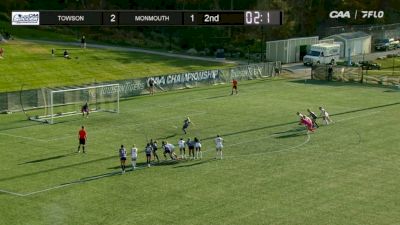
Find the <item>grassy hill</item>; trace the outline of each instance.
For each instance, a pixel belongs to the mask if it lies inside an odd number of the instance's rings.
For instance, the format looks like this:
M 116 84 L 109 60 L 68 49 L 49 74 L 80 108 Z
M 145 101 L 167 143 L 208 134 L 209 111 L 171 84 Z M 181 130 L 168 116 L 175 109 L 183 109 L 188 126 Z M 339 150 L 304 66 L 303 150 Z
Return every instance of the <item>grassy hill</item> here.
M 225 67 L 228 66 L 221 63 L 216 63 L 182 59 L 140 53 L 128 52 L 122 52 L 110 50 L 90 49 L 83 49 L 76 47 L 57 45 L 43 44 L 39 44 L 21 40 L 15 40 L 0 44 L 1 47 L 5 49 L 4 58 L 0 60 L 0 72 L 2 79 L 0 83 L 0 92 L 18 90 L 23 83 L 28 88 L 35 88 L 57 86 L 72 85 L 103 81 L 107 81 L 151 76 L 171 73 L 175 73 Z M 71 57 L 69 60 L 63 58 L 63 49 L 67 49 Z M 53 47 L 57 54 L 53 57 L 50 52 Z

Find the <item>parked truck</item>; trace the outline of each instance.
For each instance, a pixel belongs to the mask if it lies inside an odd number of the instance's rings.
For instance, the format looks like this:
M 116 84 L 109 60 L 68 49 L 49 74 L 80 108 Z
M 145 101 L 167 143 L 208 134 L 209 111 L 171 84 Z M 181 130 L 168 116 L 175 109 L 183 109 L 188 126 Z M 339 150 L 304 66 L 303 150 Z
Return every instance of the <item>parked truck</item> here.
M 303 61 L 304 65 L 308 65 L 309 66 L 315 64 L 332 64 L 338 61 L 340 57 L 340 44 L 330 43 L 319 43 L 321 44 L 316 44 L 312 45 L 309 53 L 303 57 Z
M 382 51 L 394 50 L 395 49 L 400 47 L 400 43 L 399 40 L 395 40 L 394 38 L 389 38 L 391 39 L 377 39 L 375 42 L 375 50 Z

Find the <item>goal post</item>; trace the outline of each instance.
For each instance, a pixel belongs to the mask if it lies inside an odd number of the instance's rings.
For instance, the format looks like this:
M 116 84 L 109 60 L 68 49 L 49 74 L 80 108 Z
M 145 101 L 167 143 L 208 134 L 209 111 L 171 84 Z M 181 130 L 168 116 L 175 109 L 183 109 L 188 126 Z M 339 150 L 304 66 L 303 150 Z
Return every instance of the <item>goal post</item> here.
M 119 109 L 120 93 L 119 84 L 106 84 L 102 85 L 96 85 L 83 87 L 56 89 L 46 89 L 43 95 L 44 108 L 41 115 L 33 116 L 28 119 L 53 124 L 55 119 L 70 116 L 82 114 L 81 110 L 83 105 L 87 102 L 89 109 L 89 113 L 102 112 L 106 112 L 119 113 Z

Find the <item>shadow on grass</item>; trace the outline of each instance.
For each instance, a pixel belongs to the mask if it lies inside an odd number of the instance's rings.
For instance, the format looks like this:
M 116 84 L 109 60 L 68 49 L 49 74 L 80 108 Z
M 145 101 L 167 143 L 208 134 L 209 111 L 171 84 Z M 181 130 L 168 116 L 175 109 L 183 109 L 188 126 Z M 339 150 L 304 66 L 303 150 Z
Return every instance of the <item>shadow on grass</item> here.
M 66 157 L 70 155 L 74 154 L 76 153 L 72 153 L 68 154 L 65 154 L 51 157 L 40 159 L 29 161 L 19 164 L 17 165 L 29 164 L 33 163 L 37 163 L 46 161 L 58 159 Z
M 161 137 L 156 138 L 155 140 L 158 140 L 169 139 L 177 136 L 177 133 L 172 134 L 167 136 Z
M 58 167 L 49 169 L 42 170 L 34 172 L 24 174 L 20 175 L 1 178 L 0 181 L 5 181 L 12 180 L 20 178 L 27 177 L 35 175 L 39 175 L 39 174 L 51 172 L 60 170 L 73 167 L 76 166 L 88 164 L 97 162 L 102 161 L 108 160 L 116 157 L 114 156 L 107 156 L 109 157 L 105 157 L 88 161 L 84 162 L 76 163 L 68 165 Z
M 160 163 L 155 162 L 151 162 L 151 166 L 163 166 L 174 165 L 180 163 L 180 160 L 169 160 L 165 161 L 166 160 L 162 161 L 158 162 Z M 136 166 L 139 168 L 143 168 L 147 167 L 147 163 L 145 162 L 141 162 L 136 164 Z M 127 160 L 126 165 L 127 168 L 132 168 L 131 165 L 131 161 L 129 160 Z M 119 169 L 121 168 L 120 165 L 116 165 L 118 166 L 109 167 L 106 169 Z
M 214 99 L 226 97 L 231 96 L 227 94 L 227 95 L 213 96 L 205 98 L 206 99 Z
M 216 160 L 212 158 L 210 159 L 198 161 L 194 163 L 183 165 L 172 167 L 175 168 L 183 168 L 195 166 L 200 165 L 211 162 L 211 161 L 215 161 Z M 191 161 L 187 161 L 185 162 L 189 162 Z

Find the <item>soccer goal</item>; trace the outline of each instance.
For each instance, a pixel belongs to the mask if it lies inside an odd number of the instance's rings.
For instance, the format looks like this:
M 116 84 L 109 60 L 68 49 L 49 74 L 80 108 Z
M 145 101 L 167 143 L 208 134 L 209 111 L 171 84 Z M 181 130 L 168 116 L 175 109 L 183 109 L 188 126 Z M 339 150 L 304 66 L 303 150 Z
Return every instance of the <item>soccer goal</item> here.
M 106 112 L 119 113 L 119 101 L 120 97 L 119 92 L 119 84 L 107 84 L 103 85 L 99 85 L 82 87 L 59 89 L 43 89 L 43 99 L 44 109 L 40 111 L 43 114 L 29 117 L 30 120 L 38 121 L 53 124 L 55 120 L 59 118 L 77 115 L 82 115 L 82 109 L 83 105 L 88 104 L 89 113 L 102 112 Z

